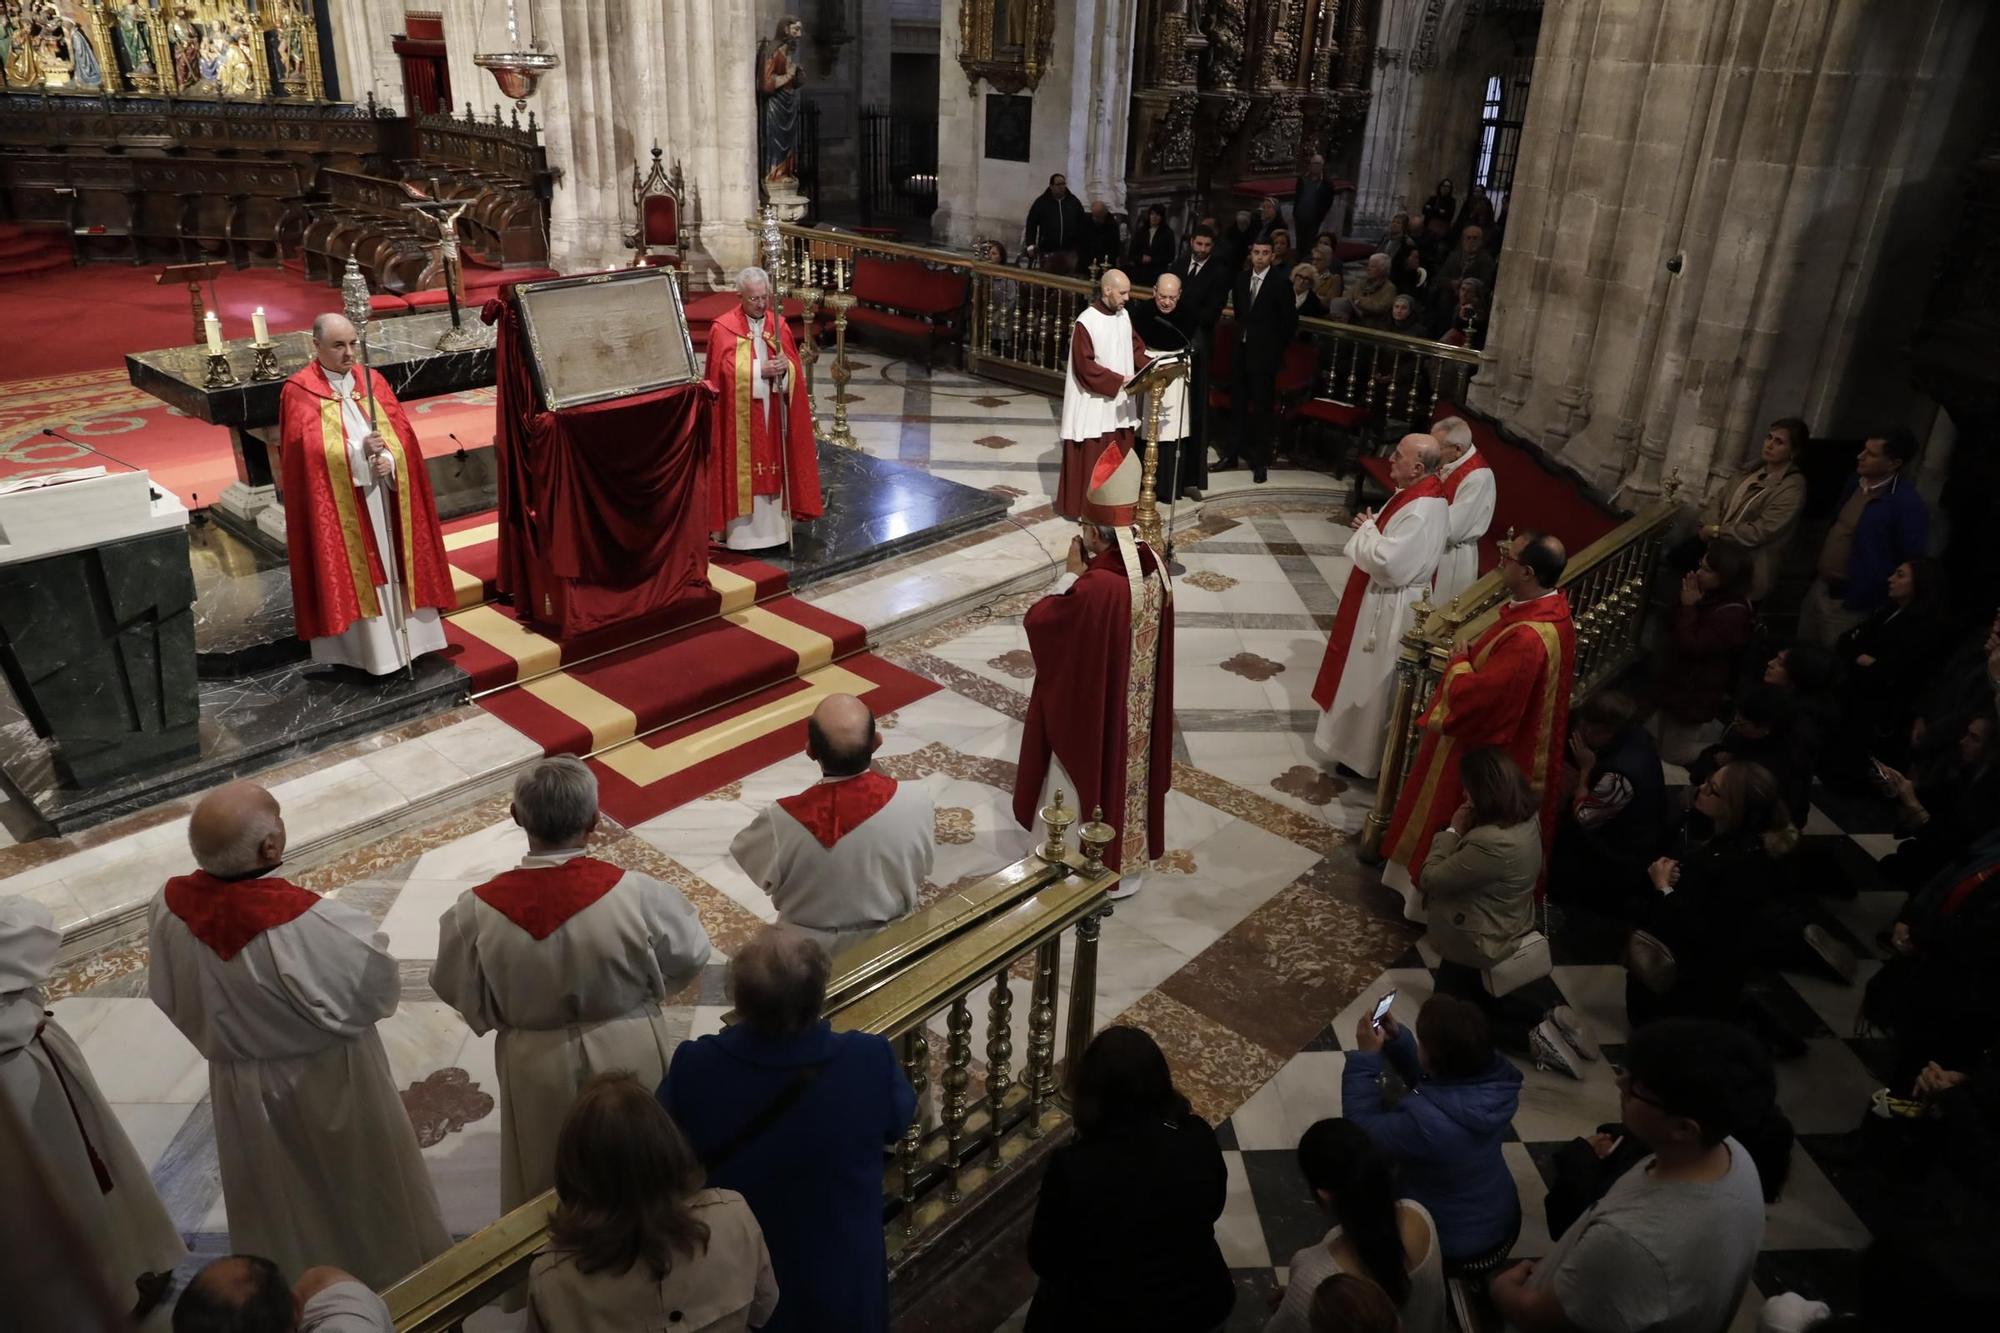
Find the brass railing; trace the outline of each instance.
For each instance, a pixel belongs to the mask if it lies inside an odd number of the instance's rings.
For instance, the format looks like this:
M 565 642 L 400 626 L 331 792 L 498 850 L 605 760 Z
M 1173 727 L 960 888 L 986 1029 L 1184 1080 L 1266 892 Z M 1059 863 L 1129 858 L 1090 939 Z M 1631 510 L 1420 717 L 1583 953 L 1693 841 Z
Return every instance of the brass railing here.
M 1666 533 L 1680 510 L 1675 501 L 1678 477 L 1668 479 L 1660 500 L 1569 559 L 1559 585 L 1569 600 L 1576 628 L 1576 658 L 1571 687 L 1572 700 L 1581 700 L 1617 676 L 1639 659 L 1647 591 L 1659 564 Z M 1497 570 L 1486 574 L 1443 608 L 1419 602 L 1413 626 L 1404 636 L 1376 798 L 1364 826 L 1363 847 L 1371 853 L 1379 852 L 1396 802 L 1417 753 L 1423 716 L 1454 653 L 1497 621 L 1505 597 Z
M 884 1227 L 892 1272 L 922 1251 L 1037 1143 L 1068 1122 L 1065 1078 L 1056 1058 L 1057 990 L 1065 934 L 1076 935 L 1064 1052 L 1081 1052 L 1094 1030 L 1098 938 L 1118 874 L 1102 862 L 1113 831 L 1096 819 L 1081 828 L 1082 853 L 1060 853 L 1072 812 L 1054 807 L 1044 812 L 1051 839 L 1039 852 L 950 895 L 837 957 L 825 1012 L 836 1030 L 873 1032 L 894 1041 L 918 1098 L 918 1113 L 884 1175 Z M 384 1294 L 399 1333 L 443 1333 L 524 1280 L 534 1256 L 547 1243 L 552 1190 L 515 1209 L 392 1286 Z M 1027 1042 L 1018 1078 L 1014 1071 L 1012 971 L 1028 960 Z M 987 1022 L 984 1070 L 974 1071 L 973 1008 L 984 990 Z M 931 1096 L 931 1023 L 942 1016 L 944 1049 L 938 1096 Z
M 823 301 L 850 292 L 856 261 L 861 258 L 903 259 L 966 274 L 969 280 L 964 326 L 964 366 L 970 372 L 1051 392 L 1061 392 L 1070 326 L 1091 300 L 1095 282 L 981 260 L 972 255 L 837 231 L 772 221 L 759 224 L 768 248 L 776 234 L 775 278 L 792 293 L 816 292 Z M 1474 350 L 1316 317 L 1299 323 L 1316 350 L 1312 396 L 1341 405 L 1364 408 L 1374 419 L 1425 420 L 1438 398 L 1460 403 L 1479 359 Z M 1134 287 L 1134 297 L 1150 296 L 1150 287 Z

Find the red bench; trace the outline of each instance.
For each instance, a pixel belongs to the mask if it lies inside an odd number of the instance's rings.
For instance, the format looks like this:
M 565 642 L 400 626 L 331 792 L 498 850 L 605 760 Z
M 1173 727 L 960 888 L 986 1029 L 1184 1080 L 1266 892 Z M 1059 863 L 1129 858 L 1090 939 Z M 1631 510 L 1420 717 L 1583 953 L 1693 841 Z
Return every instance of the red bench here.
M 960 272 L 929 268 L 917 260 L 862 257 L 856 261 L 849 290 L 857 302 L 848 314 L 848 325 L 923 339 L 927 365 L 934 365 L 938 345 L 957 342 L 962 335 L 964 311 L 969 289 L 969 275 Z
M 562 276 L 556 271 L 546 267 L 494 268 L 467 263 L 463 265 L 464 305 L 475 311 L 504 284 L 542 280 Z M 378 316 L 391 317 L 446 306 L 449 300 L 443 287 L 422 289 L 403 293 L 378 293 L 370 297 L 371 311 Z

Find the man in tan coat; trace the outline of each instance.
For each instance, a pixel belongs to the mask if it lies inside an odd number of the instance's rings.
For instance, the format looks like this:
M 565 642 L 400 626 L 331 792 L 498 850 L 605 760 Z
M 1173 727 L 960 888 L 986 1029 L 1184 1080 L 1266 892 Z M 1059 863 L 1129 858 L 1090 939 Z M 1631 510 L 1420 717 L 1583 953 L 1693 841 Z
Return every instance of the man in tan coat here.
M 711 943 L 695 911 L 677 891 L 660 881 L 584 855 L 585 842 L 598 823 L 597 780 L 584 761 L 565 756 L 538 761 L 515 784 L 512 818 L 527 832 L 529 853 L 519 867 L 462 894 L 442 918 L 431 986 L 479 1034 L 498 1029 L 496 1056 L 502 1115 L 501 1209 L 509 1211 L 553 1186 L 557 1141 L 564 1118 L 583 1083 L 596 1073 L 624 1069 L 652 1088 L 663 1078 L 674 1046 L 661 1005 L 707 963 Z
M 1785 418 L 1771 423 L 1761 444 L 1758 464 L 1730 483 L 1715 490 L 1703 512 L 1697 537 L 1704 544 L 1720 539 L 1731 540 L 1751 554 L 1754 568 L 1748 596 L 1760 603 L 1773 585 L 1776 569 L 1804 511 L 1808 488 L 1798 463 L 1810 438 L 1807 424 L 1799 418 Z
M 271 875 L 283 859 L 286 837 L 279 805 L 264 789 L 243 781 L 217 789 L 196 805 L 188 838 L 200 870 L 169 880 L 151 906 L 149 987 L 153 1001 L 208 1061 L 215 1134 L 232 1251 L 267 1257 L 288 1273 L 333 1264 L 380 1289 L 450 1247 L 438 1202 L 375 1025 L 395 1012 L 401 994 L 398 968 L 366 915 Z

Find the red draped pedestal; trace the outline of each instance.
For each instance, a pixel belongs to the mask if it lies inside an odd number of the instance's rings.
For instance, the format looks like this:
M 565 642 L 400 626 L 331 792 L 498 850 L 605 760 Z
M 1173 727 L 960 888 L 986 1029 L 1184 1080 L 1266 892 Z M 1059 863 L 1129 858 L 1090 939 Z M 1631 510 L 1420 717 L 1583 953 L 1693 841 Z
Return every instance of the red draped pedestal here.
M 700 383 L 559 411 L 541 410 L 514 304 L 497 298 L 486 305 L 485 319 L 498 324 L 496 347 L 497 409 L 498 588 L 512 596 L 517 615 L 536 622 L 565 640 L 660 610 L 705 580 L 708 540 L 703 484 L 709 391 Z

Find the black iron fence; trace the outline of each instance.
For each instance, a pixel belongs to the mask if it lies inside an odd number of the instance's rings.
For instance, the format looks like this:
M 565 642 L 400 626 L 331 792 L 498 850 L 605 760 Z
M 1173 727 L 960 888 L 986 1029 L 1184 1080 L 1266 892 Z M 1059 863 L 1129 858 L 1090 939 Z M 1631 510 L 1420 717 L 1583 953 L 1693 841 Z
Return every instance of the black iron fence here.
M 928 218 L 937 206 L 937 127 L 934 119 L 894 115 L 876 108 L 864 108 L 861 117 L 861 211 L 864 224 L 887 218 Z

